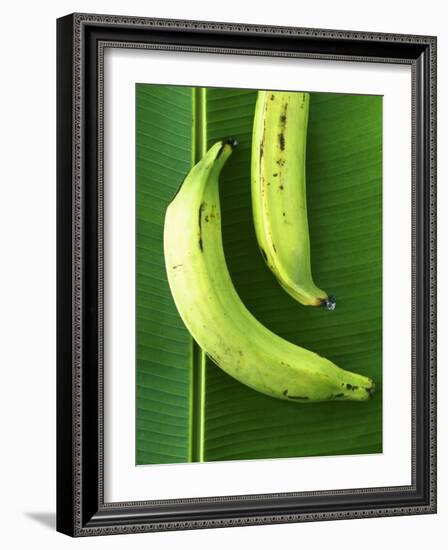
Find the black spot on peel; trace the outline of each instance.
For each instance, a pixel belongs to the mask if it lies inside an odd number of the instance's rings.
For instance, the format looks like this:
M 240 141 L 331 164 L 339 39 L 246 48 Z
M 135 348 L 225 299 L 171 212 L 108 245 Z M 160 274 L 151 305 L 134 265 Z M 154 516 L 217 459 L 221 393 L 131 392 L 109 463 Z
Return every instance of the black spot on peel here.
M 270 96 L 270 100 L 273 101 L 274 99 L 274 94 L 271 94 Z
M 275 162 L 281 167 L 284 166 L 285 162 L 285 160 L 284 159 L 280 159 Z
M 310 398 L 307 396 L 297 396 L 287 395 L 288 399 L 295 400 L 307 400 Z
M 286 125 L 287 119 L 287 114 L 288 104 L 287 102 L 284 106 L 284 108 L 280 117 L 280 122 L 283 129 Z
M 338 393 L 340 394 L 336 394 L 332 397 L 337 398 L 344 397 L 345 394 L 343 393 Z
M 287 216 L 286 215 L 284 211 L 283 213 L 283 217 Z
M 263 248 L 260 247 L 260 251 L 266 263 L 268 262 L 267 256 Z
M 287 396 L 288 392 L 287 388 L 285 391 L 284 389 L 283 395 L 286 396 Z
M 281 150 L 283 151 L 285 148 L 285 140 L 284 133 L 282 132 L 279 134 L 278 135 L 279 145 Z
M 174 270 L 178 268 L 183 266 L 183 264 L 177 264 L 179 265 L 172 266 L 173 271 Z
M 260 144 L 260 163 L 262 159 L 264 152 L 264 146 L 266 130 L 266 122 L 264 119 L 262 136 Z
M 279 187 L 280 190 L 283 190 L 284 188 L 283 184 L 282 186 L 281 184 Z
M 272 244 L 274 251 L 275 253 L 276 251 L 276 247 L 274 243 Z
M 350 390 L 354 391 L 358 389 L 358 386 L 349 384 L 346 384 L 346 388 L 349 390 Z
M 202 231 L 202 213 L 205 207 L 206 207 L 206 203 L 204 202 L 202 202 L 199 208 L 199 215 L 198 219 L 199 231 L 199 247 L 202 252 L 203 250 Z
M 273 176 L 273 177 L 277 177 L 278 175 L 278 173 L 274 173 Z
M 199 210 L 199 228 L 201 228 L 201 221 L 202 213 L 205 207 L 206 207 L 206 203 L 204 202 L 203 201 L 200 205 Z

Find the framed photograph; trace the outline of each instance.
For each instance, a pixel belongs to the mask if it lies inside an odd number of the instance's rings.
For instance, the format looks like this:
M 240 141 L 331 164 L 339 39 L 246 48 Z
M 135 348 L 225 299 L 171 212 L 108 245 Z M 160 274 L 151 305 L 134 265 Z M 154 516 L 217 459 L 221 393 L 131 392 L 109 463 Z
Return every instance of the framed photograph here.
M 432 513 L 436 513 L 436 37 L 84 14 L 73 14 L 57 20 L 58 350 L 57 530 L 72 536 L 80 536 Z

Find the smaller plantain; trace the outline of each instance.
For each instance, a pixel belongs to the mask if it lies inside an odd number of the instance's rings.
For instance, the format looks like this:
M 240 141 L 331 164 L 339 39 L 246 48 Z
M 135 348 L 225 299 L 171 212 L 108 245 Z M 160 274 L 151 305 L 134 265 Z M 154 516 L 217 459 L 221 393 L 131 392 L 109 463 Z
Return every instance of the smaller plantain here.
M 251 185 L 254 223 L 259 247 L 266 263 L 286 292 L 303 305 L 323 306 L 332 311 L 336 304 L 335 299 L 314 284 L 311 271 L 310 244 L 307 213 L 305 166 L 307 129 L 310 97 L 308 93 L 268 91 L 258 91 L 254 120 L 252 146 Z

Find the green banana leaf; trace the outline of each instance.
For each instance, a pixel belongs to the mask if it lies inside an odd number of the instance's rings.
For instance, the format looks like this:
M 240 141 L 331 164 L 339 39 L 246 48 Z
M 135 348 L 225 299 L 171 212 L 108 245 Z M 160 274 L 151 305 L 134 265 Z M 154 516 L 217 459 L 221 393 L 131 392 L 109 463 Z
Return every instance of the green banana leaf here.
M 282 290 L 262 260 L 256 241 L 250 202 L 250 146 L 256 91 L 211 88 L 202 93 L 190 88 L 146 85 L 137 85 L 137 335 L 137 464 L 355 454 L 382 452 L 382 97 L 311 93 L 307 156 L 307 190 L 313 274 L 316 284 L 337 297 L 336 311 L 301 306 Z M 373 377 L 379 390 L 368 403 L 340 402 L 301 404 L 273 399 L 248 388 L 228 376 L 206 358 L 190 339 L 173 303 L 165 275 L 162 240 L 165 209 L 193 162 L 197 161 L 204 147 L 230 135 L 240 143 L 221 174 L 223 239 L 228 267 L 239 295 L 251 312 L 273 332 L 334 361 L 340 367 Z
M 179 316 L 171 295 L 165 273 L 163 247 L 163 227 L 166 208 L 192 163 L 192 92 L 190 88 L 159 86 L 150 87 L 138 85 L 137 90 L 137 108 L 136 127 L 137 141 L 136 164 L 136 310 L 136 431 L 137 464 L 185 462 L 189 460 L 190 386 L 191 380 L 191 339 Z

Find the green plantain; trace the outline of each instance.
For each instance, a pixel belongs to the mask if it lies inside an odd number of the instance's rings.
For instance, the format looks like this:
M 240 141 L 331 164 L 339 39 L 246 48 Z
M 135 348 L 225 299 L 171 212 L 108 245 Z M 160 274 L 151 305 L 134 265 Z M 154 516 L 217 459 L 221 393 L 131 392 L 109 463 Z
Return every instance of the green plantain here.
M 304 305 L 323 306 L 333 310 L 336 304 L 334 299 L 314 284 L 311 271 L 310 245 L 307 212 L 305 167 L 307 130 L 310 98 L 308 93 L 268 91 L 258 91 L 253 127 L 251 181 L 253 213 L 256 234 L 259 246 L 265 261 L 281 285 L 291 296 Z

